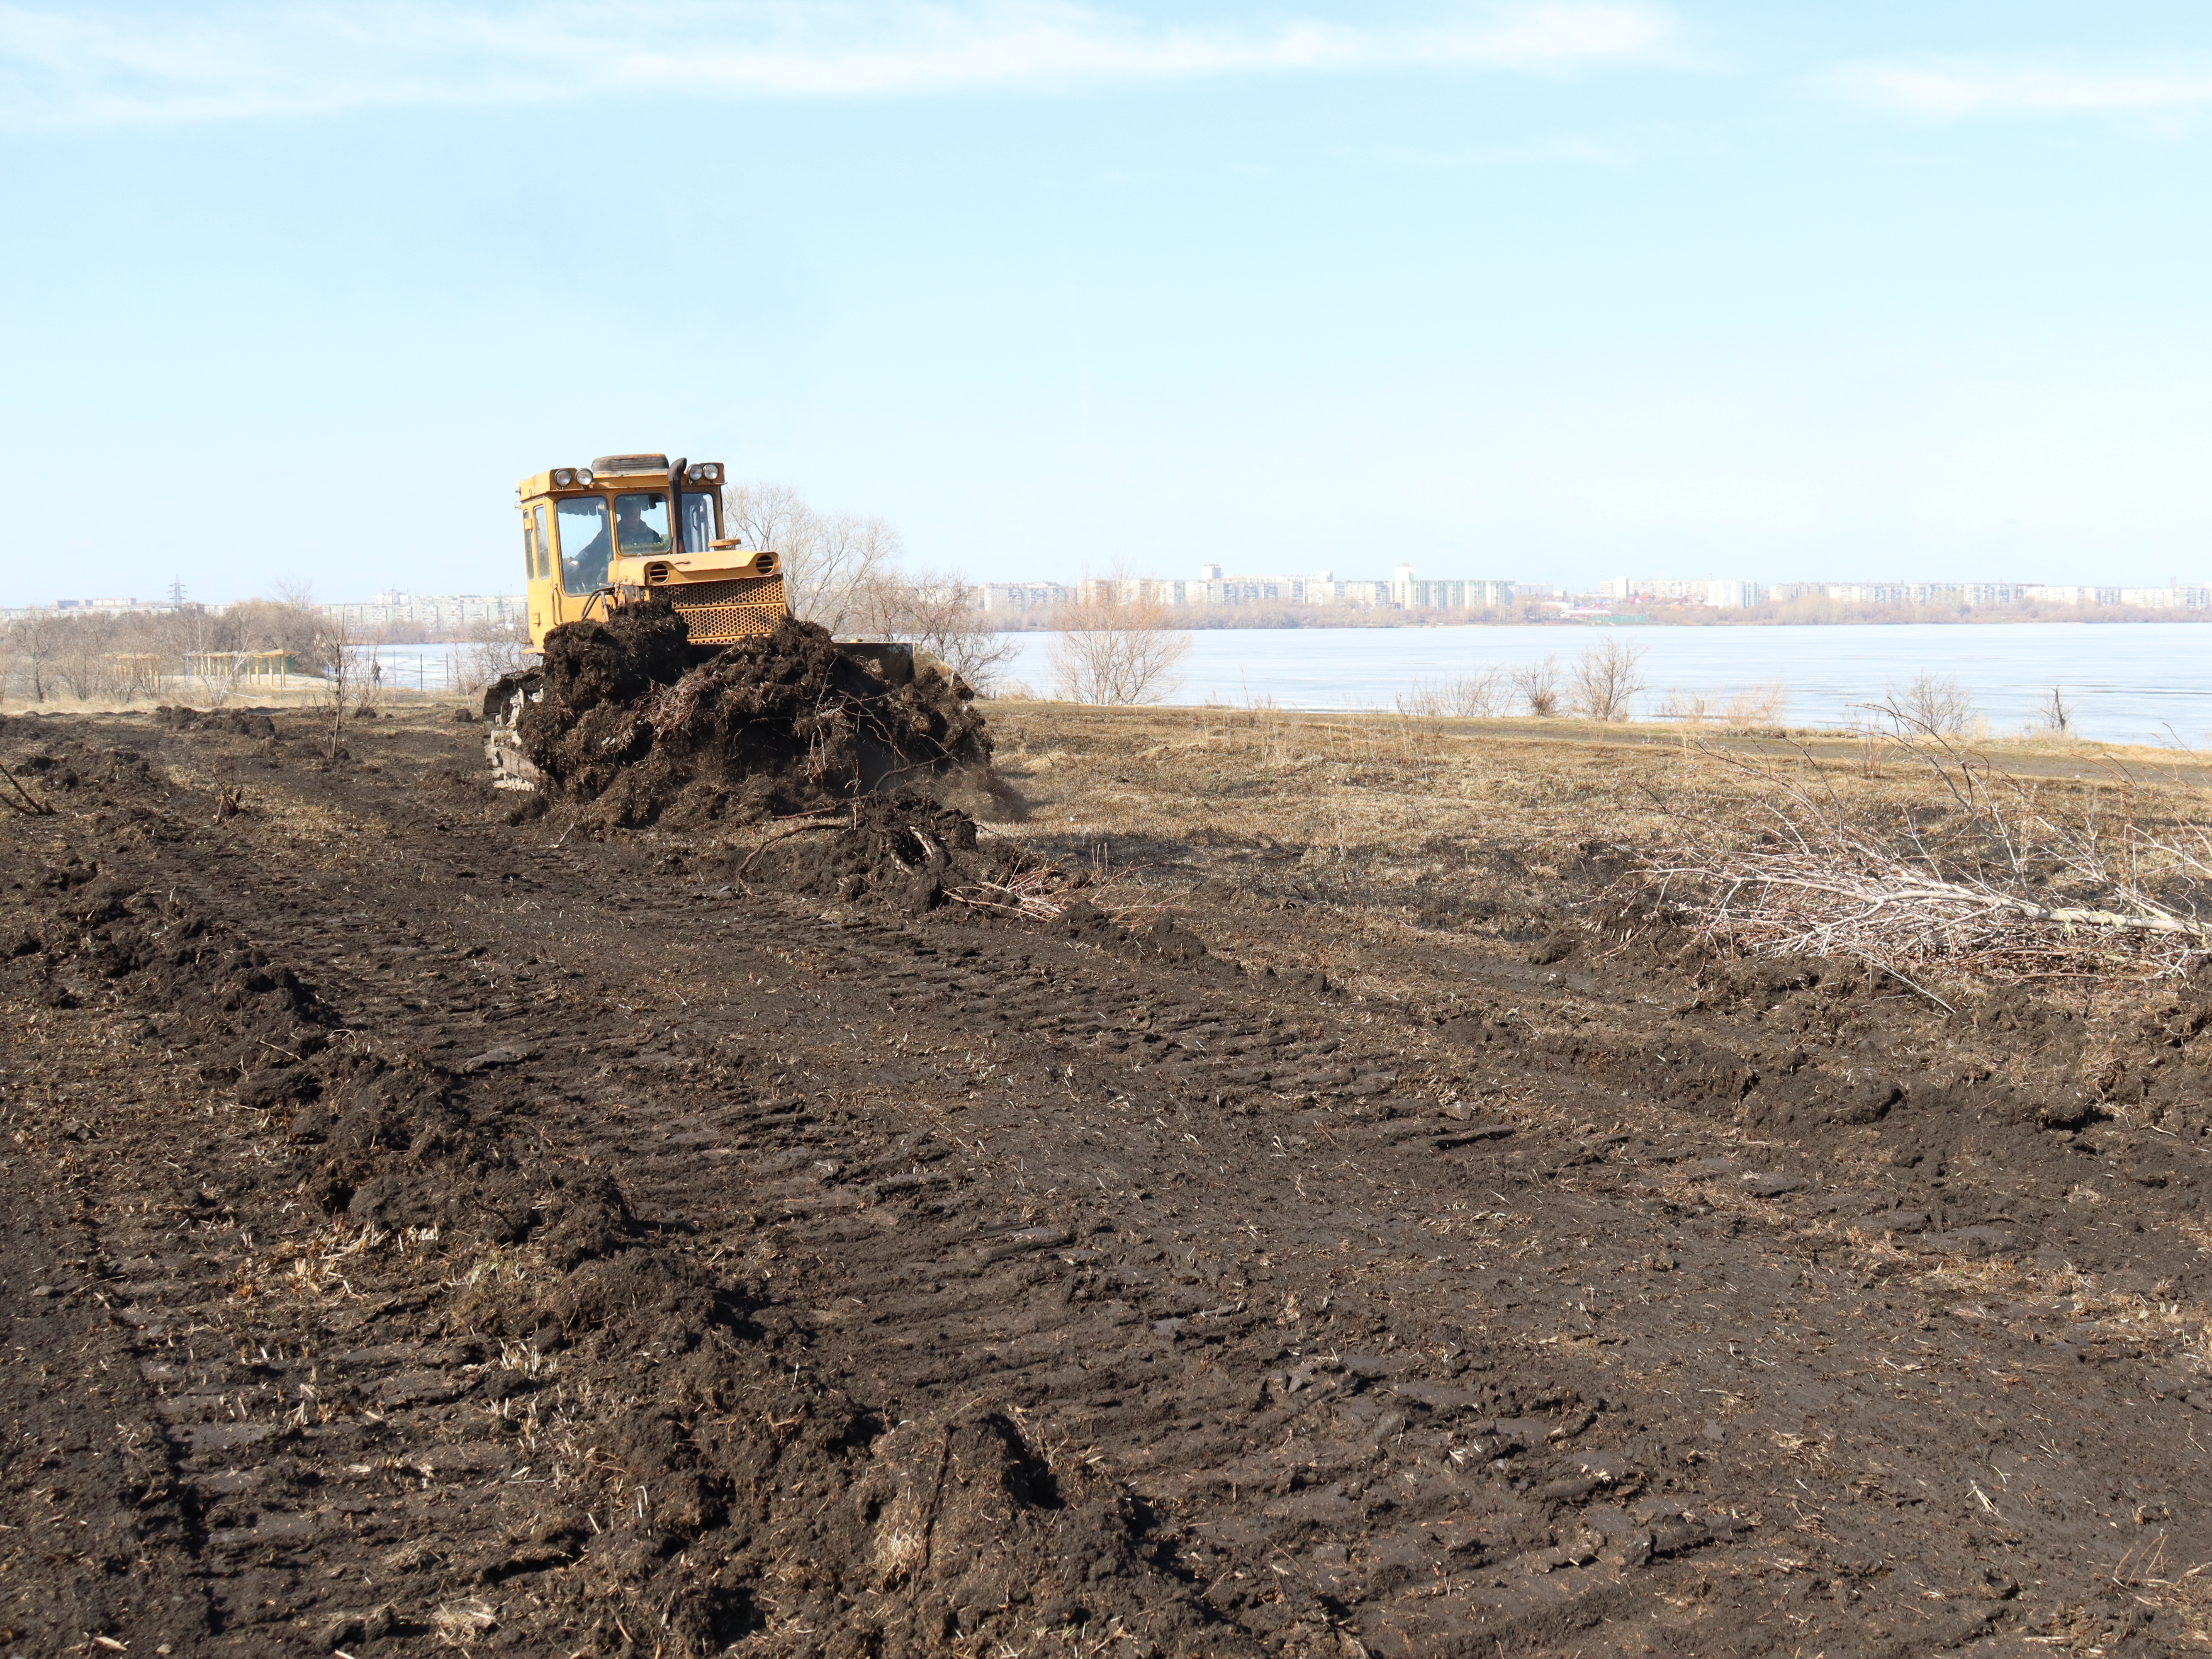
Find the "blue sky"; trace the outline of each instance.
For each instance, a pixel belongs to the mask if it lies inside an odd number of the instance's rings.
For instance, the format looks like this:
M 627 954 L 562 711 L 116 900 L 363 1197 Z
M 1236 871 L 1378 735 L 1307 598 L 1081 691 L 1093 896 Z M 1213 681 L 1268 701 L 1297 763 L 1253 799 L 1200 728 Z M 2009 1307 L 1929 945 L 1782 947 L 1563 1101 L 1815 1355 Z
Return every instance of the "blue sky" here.
M 685 453 L 898 526 L 913 562 L 985 579 L 1195 568 L 1497 575 L 1583 585 L 1608 574 L 2212 581 L 2212 332 L 2206 201 L 2212 9 L 2178 3 L 1415 3 L 1255 5 L 716 3 L 715 0 L 179 4 L 0 0 L 0 297 L 8 318 L 0 440 L 30 490 L 13 519 L 0 603 L 159 592 L 173 576 L 212 599 L 304 576 L 325 597 L 517 587 L 513 483 L 528 471 L 635 447 Z

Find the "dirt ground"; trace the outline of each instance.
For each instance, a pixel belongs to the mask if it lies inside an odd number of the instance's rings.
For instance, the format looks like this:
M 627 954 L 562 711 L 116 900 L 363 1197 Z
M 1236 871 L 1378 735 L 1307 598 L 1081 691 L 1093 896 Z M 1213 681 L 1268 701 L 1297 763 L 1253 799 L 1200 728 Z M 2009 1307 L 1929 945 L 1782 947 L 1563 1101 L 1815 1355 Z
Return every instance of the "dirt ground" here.
M 1948 1013 L 1844 963 L 1716 963 L 1658 929 L 1607 926 L 1602 895 L 1660 799 L 1711 787 L 1709 763 L 1680 749 L 1422 722 L 992 706 L 997 758 L 1030 811 L 982 828 L 1085 882 L 1055 921 L 979 910 L 937 884 L 811 885 L 783 827 L 609 830 L 481 781 L 481 727 L 427 708 L 356 725 L 331 765 L 302 713 L 9 718 L 0 755 L 51 814 L 0 813 L 0 1112 L 5 1128 L 0 1653 L 912 1656 L 2160 1654 L 2209 1644 L 2211 1235 L 2200 1201 L 2212 1121 L 2212 988 L 1992 992 Z

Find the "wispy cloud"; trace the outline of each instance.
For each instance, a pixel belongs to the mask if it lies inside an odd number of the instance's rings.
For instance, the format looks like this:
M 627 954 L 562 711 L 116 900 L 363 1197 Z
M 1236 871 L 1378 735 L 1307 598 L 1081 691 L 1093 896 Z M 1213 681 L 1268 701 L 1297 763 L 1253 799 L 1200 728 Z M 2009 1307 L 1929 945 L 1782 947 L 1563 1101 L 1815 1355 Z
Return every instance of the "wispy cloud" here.
M 2184 70 L 2136 71 L 1978 64 L 1921 65 L 1867 64 L 1843 70 L 1839 81 L 1850 93 L 1884 106 L 1930 118 L 1954 118 L 1990 115 L 2116 112 L 2171 114 L 2212 104 L 2212 66 Z
M 1441 66 L 1540 72 L 1657 56 L 1674 31 L 1668 15 L 1642 0 L 1530 0 L 1480 8 L 1445 4 L 1423 21 L 1386 27 L 1297 20 L 1267 28 L 1166 25 L 1055 0 L 985 0 L 969 5 L 911 0 L 516 0 L 440 4 L 383 0 L 344 5 L 245 3 L 180 10 L 80 3 L 65 9 L 0 3 L 0 119 L 18 126 L 234 118 L 408 103 L 493 104 L 647 91 L 718 97 L 843 97 L 1259 74 Z

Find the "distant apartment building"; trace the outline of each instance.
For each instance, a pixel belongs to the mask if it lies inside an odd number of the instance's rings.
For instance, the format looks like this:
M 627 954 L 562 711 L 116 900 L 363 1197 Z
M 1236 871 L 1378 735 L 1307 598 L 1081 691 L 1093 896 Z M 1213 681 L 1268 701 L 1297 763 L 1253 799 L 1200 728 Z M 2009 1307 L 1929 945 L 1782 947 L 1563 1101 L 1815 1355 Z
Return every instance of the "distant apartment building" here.
M 1150 578 L 1085 581 L 1078 585 L 1079 595 L 1086 601 L 1099 599 L 1152 603 L 1172 606 L 1233 606 L 1254 605 L 1304 605 L 1332 602 L 1322 594 L 1329 583 L 1300 576 L 1220 575 L 1218 566 L 1204 567 L 1198 580 Z
M 0 620 L 32 619 L 53 616 L 109 617 L 128 615 L 146 616 L 200 611 L 209 608 L 194 602 L 163 600 L 142 602 L 133 598 L 102 598 L 84 599 L 60 599 L 50 605 L 0 608 Z
M 1516 600 L 1512 583 L 1499 580 L 1451 579 L 1416 579 L 1413 565 L 1401 563 L 1394 569 L 1389 602 L 1405 610 L 1480 611 L 1510 609 Z
M 2197 610 L 2212 609 L 2212 586 L 2172 585 L 2165 587 L 2119 589 L 2119 604 L 2124 606 L 2154 609 L 2179 609 Z
M 995 585 L 985 590 L 984 609 L 1017 614 L 1028 607 L 1019 596 L 1047 590 L 1082 602 L 1150 603 L 1172 607 L 1227 607 L 1261 605 L 1384 607 L 1419 611 L 1474 611 L 1510 609 L 1515 603 L 1513 583 L 1499 580 L 1416 579 L 1412 564 L 1399 564 L 1389 580 L 1339 579 L 1330 569 L 1307 575 L 1249 575 L 1225 574 L 1220 564 L 1202 565 L 1196 579 L 1129 578 L 1084 580 L 1070 590 L 1047 585 Z
M 524 596 L 444 595 L 419 596 L 399 592 L 379 593 L 365 603 L 343 603 L 318 606 L 321 612 L 349 626 L 372 628 L 395 626 L 419 627 L 429 632 L 452 631 L 487 623 L 519 623 L 526 620 L 526 601 Z
M 2158 587 L 2136 587 L 2039 584 L 2021 588 L 2022 597 L 2033 602 L 2061 605 L 2191 610 L 2212 609 L 2212 586 L 2172 584 Z
M 2019 603 L 2033 591 L 2025 585 L 2014 583 L 1937 583 L 1899 581 L 1847 583 L 1808 582 L 1774 584 L 1763 590 L 1770 602 L 1786 603 L 1794 599 L 1826 599 L 1842 603 L 1870 605 L 1951 605 L 1966 608 L 2002 606 Z
M 1073 587 L 1056 583 L 995 583 L 984 585 L 981 590 L 981 608 L 991 617 L 1018 619 L 1030 611 L 1045 612 L 1073 601 L 1076 596 Z
M 1601 581 L 1600 596 L 1614 600 L 1655 599 L 1691 603 L 1717 608 L 1747 608 L 1759 604 L 1761 590 L 1756 583 L 1740 579 L 1633 579 L 1620 577 Z

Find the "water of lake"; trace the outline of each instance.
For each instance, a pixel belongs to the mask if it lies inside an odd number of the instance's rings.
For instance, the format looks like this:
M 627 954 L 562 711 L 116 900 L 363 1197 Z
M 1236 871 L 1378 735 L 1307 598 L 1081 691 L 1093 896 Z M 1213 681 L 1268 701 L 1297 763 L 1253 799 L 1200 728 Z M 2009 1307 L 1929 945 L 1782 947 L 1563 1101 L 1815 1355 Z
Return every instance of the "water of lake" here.
M 1775 684 L 1787 692 L 1782 719 L 1798 726 L 1853 726 L 1865 718 L 1856 708 L 1923 672 L 1955 678 L 1997 734 L 2030 724 L 2054 684 L 2062 688 L 2080 735 L 2104 741 L 2197 746 L 2212 743 L 2212 624 L 1996 624 L 1589 628 L 1510 627 L 1197 630 L 1171 702 L 1195 704 L 1262 701 L 1294 709 L 1390 708 L 1408 689 L 1556 655 L 1564 665 L 1586 647 L 1614 641 L 1642 648 L 1646 691 L 1638 712 L 1654 716 L 1670 690 L 1717 696 Z M 452 689 L 468 647 L 435 644 L 378 648 L 386 684 L 430 691 Z M 1048 634 L 1024 634 L 1009 677 L 1045 693 L 1051 684 Z
M 1646 692 L 1638 712 L 1654 714 L 1669 690 L 1721 695 L 1774 684 L 1788 692 L 1783 719 L 1797 726 L 1851 726 L 1866 718 L 1854 708 L 1923 672 L 1955 678 L 1996 734 L 2014 732 L 2030 722 L 2054 685 L 2062 687 L 2080 735 L 2102 741 L 2200 746 L 2212 740 L 2212 624 L 1990 623 L 1958 625 L 1528 627 L 1197 630 L 1173 703 L 1272 702 L 1283 708 L 1317 710 L 1390 707 L 1408 688 L 1557 655 L 1564 665 L 1586 647 L 1614 641 L 1642 648 Z M 1026 634 L 1010 677 L 1045 693 L 1051 684 L 1048 634 Z
M 361 647 L 357 653 L 363 657 L 362 673 L 374 672 L 376 684 L 391 688 L 428 692 L 450 690 L 466 683 L 472 654 L 482 647 L 465 644 L 433 643 L 403 645 L 380 645 L 373 648 Z

